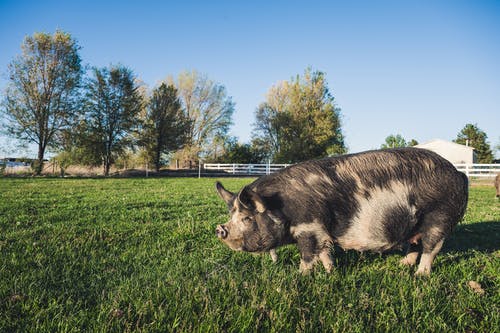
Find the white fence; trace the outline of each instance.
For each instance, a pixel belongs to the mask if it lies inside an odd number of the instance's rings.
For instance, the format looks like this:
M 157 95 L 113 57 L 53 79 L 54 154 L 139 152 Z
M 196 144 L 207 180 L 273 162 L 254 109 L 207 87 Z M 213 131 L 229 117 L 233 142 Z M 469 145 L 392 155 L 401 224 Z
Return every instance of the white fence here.
M 460 171 L 464 173 L 469 177 L 493 178 L 500 172 L 500 164 L 455 164 L 455 167 Z
M 224 164 L 211 163 L 202 165 L 205 171 L 210 171 L 213 173 L 219 172 L 224 174 L 243 175 L 268 175 L 290 165 L 288 164 Z M 456 164 L 455 167 L 460 171 L 464 173 L 469 177 L 494 178 L 498 172 L 500 174 L 500 164 Z
M 212 163 L 208 163 L 203 165 L 203 170 L 209 170 L 213 172 L 219 171 L 219 172 L 227 174 L 242 175 L 267 175 L 277 171 L 290 165 L 288 164 L 224 164 Z

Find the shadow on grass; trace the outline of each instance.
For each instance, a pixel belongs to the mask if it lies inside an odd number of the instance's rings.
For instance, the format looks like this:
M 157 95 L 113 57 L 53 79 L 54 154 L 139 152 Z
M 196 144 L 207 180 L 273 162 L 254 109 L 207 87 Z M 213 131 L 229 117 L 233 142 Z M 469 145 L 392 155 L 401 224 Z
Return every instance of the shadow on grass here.
M 441 252 L 445 253 L 452 252 L 458 252 L 471 250 L 475 250 L 488 253 L 500 250 L 500 221 L 486 221 L 484 222 L 478 222 L 467 224 L 459 224 L 449 238 L 445 241 L 443 249 Z
M 486 221 L 467 224 L 459 224 L 452 233 L 445 241 L 443 248 L 440 252 L 441 254 L 450 253 L 462 253 L 461 258 L 464 259 L 471 257 L 473 255 L 468 251 L 473 250 L 487 254 L 500 250 L 500 222 L 496 221 Z M 405 253 L 405 249 L 387 251 L 382 254 L 367 252 L 361 253 L 353 250 L 345 251 L 339 247 L 335 246 L 334 253 L 334 259 L 336 263 L 342 265 L 351 265 L 359 261 L 370 263 L 382 257 L 390 256 L 396 254 L 403 256 Z

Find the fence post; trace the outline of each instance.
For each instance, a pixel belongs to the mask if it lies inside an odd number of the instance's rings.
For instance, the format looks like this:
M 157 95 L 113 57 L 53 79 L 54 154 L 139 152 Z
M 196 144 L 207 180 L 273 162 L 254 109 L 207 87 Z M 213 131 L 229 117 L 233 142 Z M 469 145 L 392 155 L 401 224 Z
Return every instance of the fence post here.
M 234 176 L 235 172 L 235 165 L 233 162 L 232 169 L 232 173 Z
M 200 180 L 201 176 L 201 160 L 199 160 L 198 177 Z

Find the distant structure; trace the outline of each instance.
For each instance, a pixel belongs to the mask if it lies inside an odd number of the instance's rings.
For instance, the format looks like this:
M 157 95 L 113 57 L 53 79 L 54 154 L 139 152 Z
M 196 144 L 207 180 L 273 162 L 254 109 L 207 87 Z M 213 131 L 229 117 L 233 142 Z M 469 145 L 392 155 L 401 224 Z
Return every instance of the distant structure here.
M 467 146 L 444 140 L 439 139 L 435 139 L 415 146 L 417 148 L 421 148 L 430 150 L 435 152 L 440 155 L 454 164 L 472 164 L 477 162 L 477 157 L 473 147 Z

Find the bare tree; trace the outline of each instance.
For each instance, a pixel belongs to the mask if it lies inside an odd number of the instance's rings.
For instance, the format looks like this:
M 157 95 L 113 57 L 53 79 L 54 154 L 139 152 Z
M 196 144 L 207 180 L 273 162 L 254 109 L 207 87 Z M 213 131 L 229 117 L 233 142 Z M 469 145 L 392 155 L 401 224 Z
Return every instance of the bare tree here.
M 36 174 L 41 174 L 45 152 L 48 146 L 52 144 L 55 137 L 58 132 L 70 126 L 76 118 L 78 101 L 77 92 L 81 79 L 82 71 L 80 58 L 78 52 L 80 48 L 70 34 L 57 30 L 53 35 L 42 33 L 36 33 L 32 36 L 26 37 L 22 45 L 22 54 L 16 57 L 8 66 L 8 76 L 9 82 L 5 94 L 3 112 L 7 120 L 6 128 L 8 134 L 24 141 L 37 144 L 38 148 L 37 163 L 35 169 Z
M 191 122 L 189 133 L 189 144 L 185 150 L 189 152 L 190 158 L 195 159 L 201 154 L 205 153 L 209 150 L 215 138 L 226 135 L 232 122 L 232 117 L 234 110 L 234 104 L 228 95 L 224 86 L 209 79 L 205 76 L 195 71 L 184 72 L 179 75 L 176 81 L 170 80 L 177 88 L 183 107 Z

